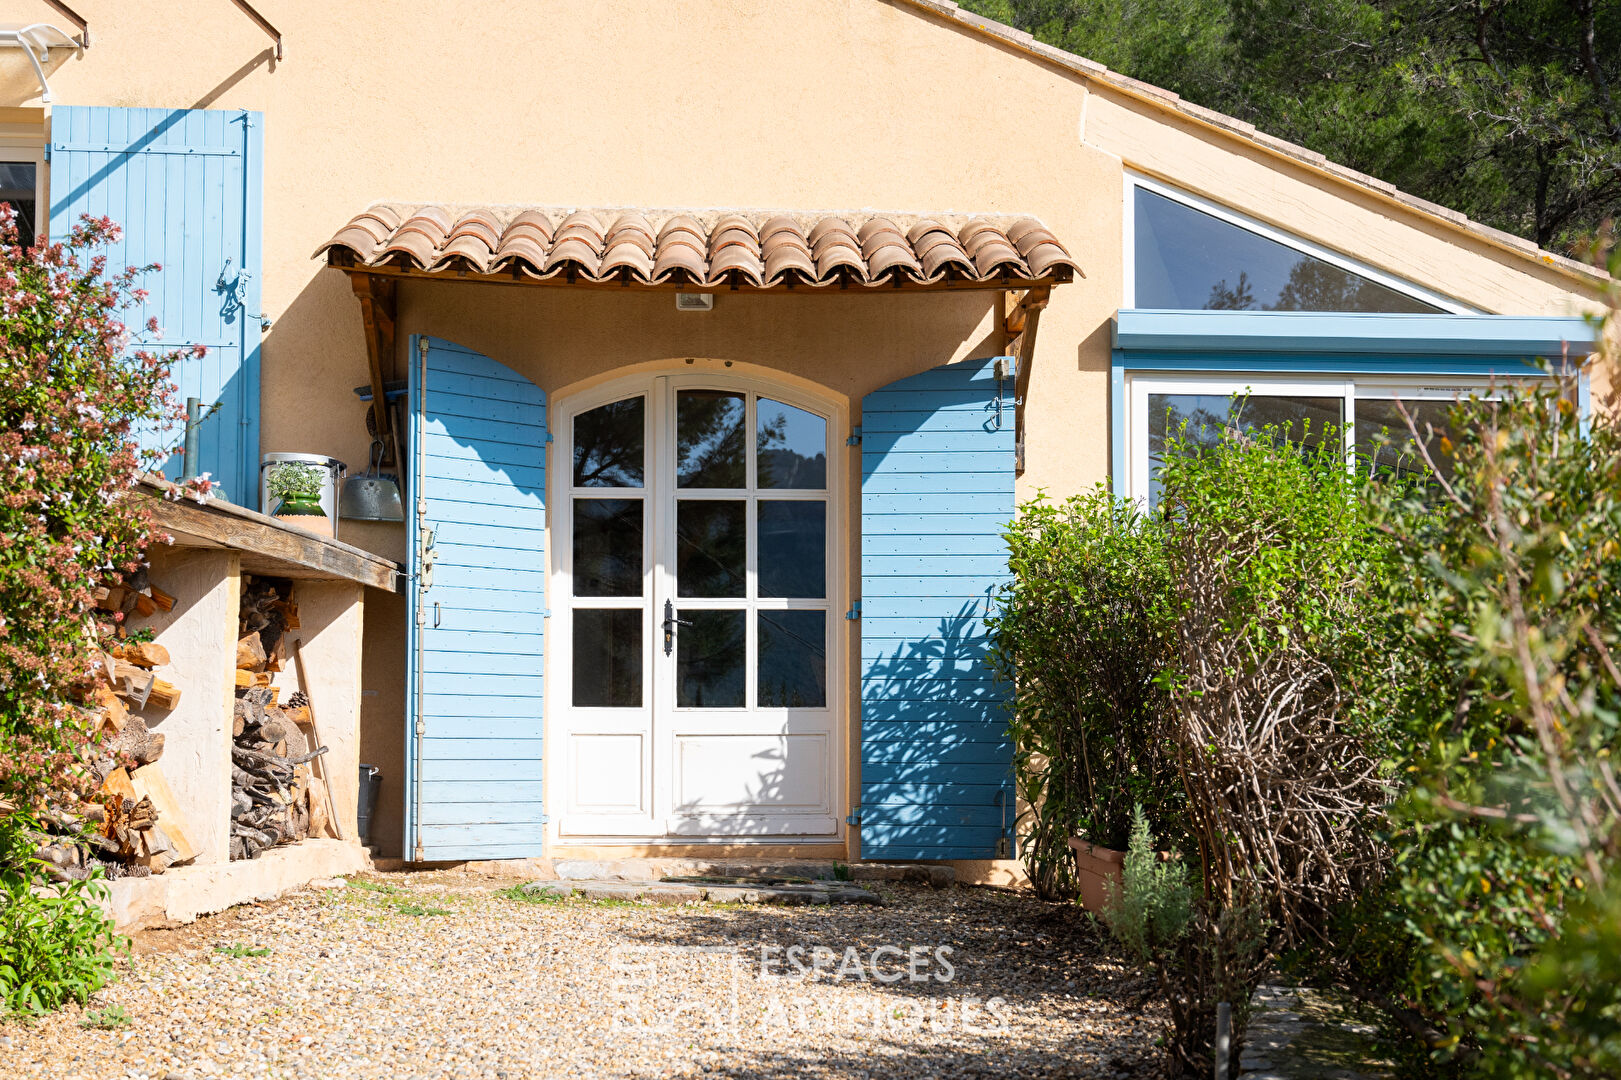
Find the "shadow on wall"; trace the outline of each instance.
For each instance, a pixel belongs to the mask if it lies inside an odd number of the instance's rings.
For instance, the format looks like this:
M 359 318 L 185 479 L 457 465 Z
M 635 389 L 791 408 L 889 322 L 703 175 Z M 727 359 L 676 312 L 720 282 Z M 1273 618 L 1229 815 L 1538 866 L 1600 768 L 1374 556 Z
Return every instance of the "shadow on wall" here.
M 365 598 L 362 655 L 362 688 L 359 750 L 360 762 L 377 766 L 382 772 L 382 783 L 370 830 L 370 839 L 384 857 L 401 857 L 404 819 L 405 731 L 405 652 L 402 631 L 406 621 L 406 597 L 368 588 Z
M 862 858 L 916 858 L 915 850 L 938 852 L 936 858 L 987 858 L 1005 836 L 1011 845 L 1016 811 L 1005 710 L 1006 688 L 997 684 L 986 660 L 989 641 L 983 621 L 992 599 L 987 596 L 964 602 L 954 615 L 940 619 L 937 634 L 908 640 L 880 639 L 863 655 L 861 747 L 862 765 Z M 904 601 L 877 598 L 867 601 L 871 608 Z M 863 611 L 863 621 L 874 620 L 874 612 Z

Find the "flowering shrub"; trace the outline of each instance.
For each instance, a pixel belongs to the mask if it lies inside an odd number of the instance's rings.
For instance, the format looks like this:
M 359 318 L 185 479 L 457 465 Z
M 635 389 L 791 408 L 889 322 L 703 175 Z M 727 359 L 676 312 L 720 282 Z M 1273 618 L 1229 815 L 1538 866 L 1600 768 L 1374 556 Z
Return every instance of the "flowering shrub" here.
M 134 348 L 120 314 L 146 297 L 135 284 L 143 267 L 109 274 L 101 248 L 119 239 L 119 228 L 108 219 L 85 219 L 64 242 L 21 245 L 10 206 L 0 205 L 0 621 L 0 1011 L 49 1009 L 67 999 L 83 1000 L 112 976 L 106 950 L 117 943 L 111 924 L 89 901 L 90 882 L 39 890 L 35 823 L 47 799 L 68 805 L 90 793 L 85 750 L 95 733 L 77 703 L 91 686 L 94 645 L 123 615 L 97 612 L 95 590 L 141 568 L 154 533 L 149 503 L 131 496 L 143 472 L 159 465 L 163 452 L 138 448 L 137 431 L 164 432 L 180 420 L 168 371 L 180 354 L 160 355 Z
M 0 798 L 27 810 L 47 789 L 69 793 L 85 779 L 76 765 L 88 735 L 72 703 L 89 681 L 88 638 L 111 627 L 97 625 L 95 589 L 141 567 L 152 530 L 150 512 L 129 495 L 142 473 L 158 465 L 161 454 L 136 449 L 137 428 L 165 430 L 178 419 L 168 373 L 173 357 L 128 348 L 131 338 L 119 314 L 146 296 L 136 285 L 139 268 L 108 274 L 105 255 L 95 250 L 117 240 L 120 229 L 108 219 L 85 219 L 64 242 L 21 247 L 9 207 L 0 210 L 0 534 L 6 540 L 0 562 Z

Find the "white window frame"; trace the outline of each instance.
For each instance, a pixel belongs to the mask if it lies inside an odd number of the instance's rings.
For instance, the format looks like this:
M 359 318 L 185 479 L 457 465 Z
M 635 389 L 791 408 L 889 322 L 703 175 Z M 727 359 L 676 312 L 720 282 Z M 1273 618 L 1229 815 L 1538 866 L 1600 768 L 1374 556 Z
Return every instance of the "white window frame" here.
M 1135 222 L 1136 188 L 1142 188 L 1233 225 L 1373 281 L 1392 290 L 1433 305 L 1448 313 L 1479 313 L 1478 309 L 1378 269 L 1246 215 L 1231 208 L 1165 184 L 1147 176 L 1127 170 L 1124 174 L 1122 220 L 1123 224 L 1123 309 L 1136 309 L 1135 269 Z
M 36 237 L 49 237 L 48 183 L 46 153 L 46 136 L 43 126 L 29 123 L 11 122 L 0 122 L 0 163 L 31 163 L 35 165 L 35 189 Z
M 1149 493 L 1148 401 L 1151 394 L 1187 394 L 1298 397 L 1340 397 L 1344 402 L 1344 442 L 1348 453 L 1355 447 L 1356 399 L 1449 400 L 1471 393 L 1489 396 L 1493 381 L 1476 377 L 1357 375 L 1335 374 L 1316 377 L 1310 375 L 1194 372 L 1182 373 L 1153 371 L 1126 375 L 1127 425 L 1127 494 L 1146 507 Z M 1534 379 L 1539 376 L 1515 376 Z

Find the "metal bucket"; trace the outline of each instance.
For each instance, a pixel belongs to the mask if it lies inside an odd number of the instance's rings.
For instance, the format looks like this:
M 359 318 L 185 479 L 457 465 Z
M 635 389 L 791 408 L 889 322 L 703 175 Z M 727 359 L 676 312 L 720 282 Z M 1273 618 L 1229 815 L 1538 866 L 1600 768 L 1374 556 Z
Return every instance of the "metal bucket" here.
M 385 445 L 380 441 L 373 441 L 369 464 L 366 472 L 343 481 L 340 497 L 340 513 L 344 519 L 369 521 L 400 522 L 404 520 L 402 497 L 396 477 L 381 473 L 381 461 Z
M 275 452 L 263 454 L 260 471 L 261 490 L 260 494 L 261 512 L 272 515 L 276 510 L 268 489 L 270 466 L 288 462 L 297 462 L 313 466 L 325 472 L 321 492 L 320 503 L 323 511 L 335 527 L 338 520 L 338 481 L 348 472 L 345 462 L 323 455 L 298 453 Z

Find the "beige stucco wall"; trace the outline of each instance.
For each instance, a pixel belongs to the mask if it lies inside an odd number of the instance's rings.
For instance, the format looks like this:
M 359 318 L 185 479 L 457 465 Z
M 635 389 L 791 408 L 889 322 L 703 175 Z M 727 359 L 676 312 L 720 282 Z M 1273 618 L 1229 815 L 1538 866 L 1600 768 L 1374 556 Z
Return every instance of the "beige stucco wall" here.
M 404 789 L 406 654 L 402 632 L 406 624 L 405 597 L 372 589 L 365 593 L 359 761 L 378 766 L 383 774 L 370 834 L 370 841 L 389 857 L 400 856 L 404 822 Z
M 290 639 L 283 670 L 275 675 L 272 684 L 281 688 L 279 700 L 286 702 L 295 691 L 303 690 L 309 698 L 320 744 L 330 748 L 320 760 L 319 773 L 330 786 L 343 838 L 353 841 L 356 836 L 357 767 L 359 762 L 362 672 L 363 585 L 346 581 L 296 580 L 292 599 L 298 605 L 300 628 L 287 631 Z M 299 641 L 307 684 L 301 680 L 293 656 L 292 640 Z
M 512 5 L 486 0 L 447 5 L 426 0 L 262 0 L 261 9 L 286 35 L 286 60 L 273 62 L 267 36 L 234 6 L 205 0 L 82 0 L 95 44 L 81 55 L 54 53 L 50 78 L 59 103 L 256 109 L 266 112 L 264 308 L 276 322 L 263 341 L 263 449 L 328 451 L 357 464 L 364 459 L 363 407 L 349 391 L 365 376 L 357 308 L 341 276 L 308 258 L 354 211 L 377 199 L 507 204 L 780 207 L 1023 212 L 1038 214 L 1084 264 L 1087 280 L 1059 289 L 1042 324 L 1027 423 L 1029 469 L 1022 487 L 1072 491 L 1107 472 L 1107 322 L 1119 303 L 1122 163 L 1144 169 L 1492 312 L 1563 312 L 1574 302 L 1574 280 L 1274 157 L 1251 143 L 1206 131 L 904 4 L 875 0 L 691 0 L 650 6 L 633 0 Z M 536 298 L 532 290 L 501 302 L 452 293 L 436 332 L 493 341 L 485 319 L 504 322 L 509 338 L 533 338 L 532 355 L 602 365 L 647 349 L 626 346 L 625 335 L 672 342 L 663 355 L 839 354 L 873 376 L 950 359 L 963 340 L 956 318 L 935 332 L 892 297 L 774 328 L 769 317 L 678 321 L 666 298 Z M 0 106 L 38 103 L 33 75 L 20 55 L 0 58 Z M 60 19 L 43 0 L 21 0 L 18 18 Z M 548 361 L 543 388 L 579 374 Z M 575 306 L 594 317 L 559 324 L 556 311 Z
M 235 648 L 240 588 L 239 557 L 229 550 L 157 547 L 151 551 L 151 581 L 177 599 L 173 609 L 138 621 L 154 630 L 154 640 L 169 650 L 170 660 L 157 674 L 182 690 L 177 708 L 166 713 L 151 706 L 142 713 L 150 728 L 166 736 L 161 768 L 185 818 L 186 835 L 198 852 L 197 865 L 229 862 L 230 772 L 231 716 L 234 697 Z
M 1576 280 L 1234 137 L 1213 132 L 892 0 L 710 0 L 505 3 L 498 0 L 259 0 L 260 9 L 286 33 L 286 60 L 273 62 L 268 38 L 235 5 L 209 0 L 76 0 L 94 30 L 91 50 L 54 54 L 50 78 L 59 103 L 262 109 L 266 118 L 263 309 L 275 322 L 263 338 L 262 449 L 330 453 L 357 466 L 366 458 L 365 408 L 350 391 L 367 379 L 359 314 L 346 279 L 309 255 L 356 211 L 376 200 L 568 206 L 731 207 L 1028 213 L 1040 216 L 1085 268 L 1086 279 L 1058 288 L 1042 321 L 1026 413 L 1026 468 L 1018 492 L 1071 493 L 1107 477 L 1109 324 L 1122 296 L 1122 175 L 1129 166 L 1175 183 L 1490 312 L 1566 313 L 1581 299 Z M 711 314 L 677 313 L 668 294 L 414 282 L 401 287 L 399 364 L 408 332 L 430 332 L 483 352 L 526 373 L 549 393 L 636 362 L 731 361 L 803 376 L 857 405 L 863 392 L 936 363 L 1000 350 L 992 295 L 720 295 Z M 366 616 L 365 755 L 387 771 L 377 837 L 387 851 L 397 844 L 402 751 L 399 711 L 404 605 L 388 600 Z M 0 107 L 38 104 L 38 90 L 22 56 L 0 56 Z M 405 553 L 402 527 L 341 525 L 345 539 L 396 558 Z M 60 19 L 42 0 L 19 0 L 17 18 Z

